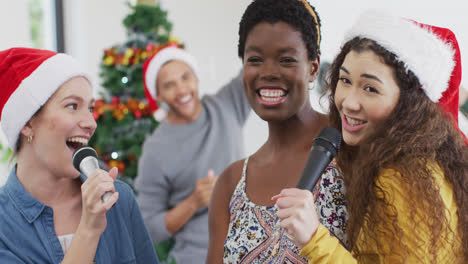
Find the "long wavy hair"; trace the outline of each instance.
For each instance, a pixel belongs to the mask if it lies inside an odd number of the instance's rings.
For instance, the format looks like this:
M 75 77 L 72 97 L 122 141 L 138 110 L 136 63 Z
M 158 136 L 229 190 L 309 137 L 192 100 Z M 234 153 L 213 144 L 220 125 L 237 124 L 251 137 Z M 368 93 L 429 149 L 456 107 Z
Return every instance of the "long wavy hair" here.
M 392 169 L 397 173 L 408 188 L 404 190 L 414 202 L 410 202 L 410 209 L 415 212 L 416 208 L 427 217 L 421 220 L 423 223 L 415 221 L 414 225 L 425 224 L 431 231 L 429 235 L 431 241 L 419 241 L 431 243 L 429 251 L 432 262 L 436 262 L 437 249 L 444 241 L 443 235 L 456 232 L 461 239 L 461 252 L 452 252 L 459 255 L 463 263 L 468 263 L 468 149 L 460 132 L 456 129 L 453 118 L 425 95 L 417 77 L 410 71 L 406 70 L 403 63 L 397 60 L 395 55 L 371 40 L 358 37 L 346 42 L 330 67 L 326 81 L 330 94 L 330 124 L 341 131 L 341 118 L 333 100 L 339 77 L 339 72 L 346 56 L 350 51 L 361 52 L 369 50 L 380 56 L 385 63 L 394 69 L 394 76 L 400 89 L 400 97 L 395 109 L 373 134 L 358 146 L 352 147 L 344 143 L 337 157 L 337 163 L 345 178 L 349 218 L 347 231 L 351 249 L 358 253 L 359 249 L 355 247 L 359 233 L 365 222 L 370 240 L 363 243 L 376 244 L 378 249 L 383 249 L 375 237 L 391 233 L 391 239 L 404 249 L 401 258 L 403 263 L 408 257 L 408 245 L 402 245 L 402 231 L 397 224 L 398 213 L 392 205 L 388 203 L 384 193 L 375 183 L 381 169 Z M 441 168 L 447 181 L 452 185 L 458 211 L 458 230 L 450 230 L 446 216 L 446 209 L 441 198 L 439 189 L 432 174 L 431 167 L 436 162 Z M 385 219 L 391 219 L 392 228 L 383 230 L 379 223 L 384 223 Z M 389 240 L 389 245 L 396 245 Z

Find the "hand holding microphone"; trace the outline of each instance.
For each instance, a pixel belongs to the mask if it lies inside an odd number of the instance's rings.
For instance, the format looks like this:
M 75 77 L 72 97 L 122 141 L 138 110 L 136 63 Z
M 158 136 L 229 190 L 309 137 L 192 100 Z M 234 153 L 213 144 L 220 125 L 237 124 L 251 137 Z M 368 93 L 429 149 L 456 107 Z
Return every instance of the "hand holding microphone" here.
M 88 178 L 81 186 L 82 206 L 82 212 L 79 226 L 78 227 L 77 234 L 82 232 L 89 234 L 101 235 L 104 231 L 107 225 L 106 212 L 110 210 L 114 206 L 117 201 L 119 196 L 118 192 L 115 192 L 114 183 L 118 173 L 117 168 L 112 168 L 109 172 L 99 169 L 96 151 L 88 146 L 83 146 L 74 151 L 73 157 L 73 163 L 76 169 L 77 169 Z
M 74 151 L 72 158 L 74 167 L 88 178 L 90 178 L 93 172 L 99 168 L 96 151 L 90 146 L 82 146 Z M 113 194 L 113 192 L 105 192 L 101 198 L 104 203 L 108 201 L 108 200 Z
M 320 223 L 316 210 L 314 200 L 311 192 L 315 187 L 321 176 L 329 164 L 337 154 L 341 141 L 341 135 L 339 131 L 331 127 L 325 127 L 314 140 L 305 168 L 296 188 L 283 189 L 280 194 L 273 197 L 279 209 L 276 215 L 279 217 L 281 227 L 287 229 L 292 236 L 296 244 L 300 247 L 304 247 L 315 233 Z

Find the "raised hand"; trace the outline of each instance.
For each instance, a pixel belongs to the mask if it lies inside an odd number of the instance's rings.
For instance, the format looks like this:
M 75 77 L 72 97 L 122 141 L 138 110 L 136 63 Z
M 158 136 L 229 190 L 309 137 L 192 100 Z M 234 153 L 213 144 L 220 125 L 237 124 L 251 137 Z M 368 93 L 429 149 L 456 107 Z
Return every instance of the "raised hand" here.
M 198 208 L 205 207 L 209 205 L 211 195 L 215 184 L 219 176 L 215 176 L 214 172 L 213 170 L 209 170 L 206 177 L 198 180 L 196 183 L 193 193 L 191 194 L 193 197 L 195 201 Z

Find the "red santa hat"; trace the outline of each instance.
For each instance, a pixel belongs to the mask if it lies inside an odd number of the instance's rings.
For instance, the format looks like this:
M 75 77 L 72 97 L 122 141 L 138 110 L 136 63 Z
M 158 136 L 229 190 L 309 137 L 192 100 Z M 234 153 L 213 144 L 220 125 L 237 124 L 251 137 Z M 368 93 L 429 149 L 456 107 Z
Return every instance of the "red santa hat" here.
M 461 60 L 459 47 L 455 35 L 451 30 L 424 24 L 392 15 L 380 10 L 369 10 L 363 14 L 354 25 L 347 33 L 344 41 L 346 42 L 355 37 L 359 37 L 371 39 L 389 51 L 396 55 L 397 59 L 405 64 L 406 69 L 412 71 L 417 77 L 426 95 L 434 102 L 438 103 L 441 107 L 452 115 L 458 123 L 458 96 L 461 77 Z
M 148 101 L 149 106 L 152 111 L 159 110 L 157 106 L 156 97 L 157 99 L 157 77 L 160 70 L 165 64 L 169 62 L 174 60 L 178 60 L 183 62 L 187 64 L 194 72 L 195 76 L 199 77 L 198 72 L 198 68 L 197 63 L 194 57 L 182 49 L 178 48 L 177 44 L 171 44 L 160 50 L 155 54 L 146 60 L 143 66 L 144 84 L 144 89 L 145 95 Z M 155 115 L 156 120 L 161 120 L 164 114 L 157 111 Z
M 78 76 L 83 76 L 90 80 L 86 73 L 82 71 L 75 59 L 68 55 L 57 53 L 52 51 L 26 48 L 12 48 L 0 52 L 0 83 L 2 87 L 0 94 L 0 125 L 7 138 L 9 146 L 14 150 L 21 130 L 33 115 L 41 108 L 60 86 L 73 77 Z

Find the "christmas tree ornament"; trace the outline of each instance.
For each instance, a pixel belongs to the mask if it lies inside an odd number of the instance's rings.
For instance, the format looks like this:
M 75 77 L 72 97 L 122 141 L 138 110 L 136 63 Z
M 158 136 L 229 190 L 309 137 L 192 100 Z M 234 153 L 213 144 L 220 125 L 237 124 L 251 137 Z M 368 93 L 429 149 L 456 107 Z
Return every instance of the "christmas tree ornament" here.
M 157 103 L 150 107 L 145 95 L 143 80 L 143 62 L 156 53 L 161 49 L 169 45 L 181 47 L 179 40 L 170 35 L 173 26 L 167 19 L 167 13 L 158 6 L 156 1 L 140 1 L 134 6 L 130 6 L 132 12 L 122 21 L 127 30 L 127 41 L 104 50 L 101 62 L 101 72 L 102 86 L 106 89 L 102 97 L 96 101 L 93 116 L 98 124 L 96 131 L 89 144 L 97 150 L 105 164 L 119 167 L 120 178 L 131 185 L 137 172 L 138 159 L 141 154 L 141 147 L 146 137 L 157 127 L 158 123 L 152 114 L 158 109 Z M 111 153 L 118 153 L 117 159 L 113 159 Z M 168 44 L 169 39 L 174 40 Z
M 142 5 L 155 6 L 157 5 L 157 1 L 155 0 L 137 0 L 137 5 Z

